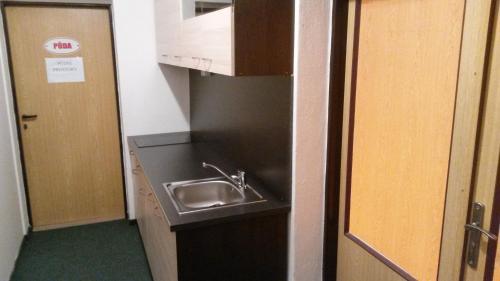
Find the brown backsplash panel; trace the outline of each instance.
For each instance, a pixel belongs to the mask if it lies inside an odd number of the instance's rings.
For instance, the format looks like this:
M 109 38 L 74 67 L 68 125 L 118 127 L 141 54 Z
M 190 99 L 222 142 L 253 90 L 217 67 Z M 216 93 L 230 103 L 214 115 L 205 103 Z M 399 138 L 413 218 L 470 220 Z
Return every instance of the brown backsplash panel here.
M 191 129 L 193 142 L 203 142 L 209 144 L 215 151 L 234 164 L 248 172 L 249 177 L 254 177 L 261 181 L 270 191 L 284 200 L 290 200 L 291 194 L 291 158 L 292 136 L 292 97 L 293 81 L 291 77 L 285 76 L 241 77 L 230 77 L 219 75 L 213 75 L 203 78 L 198 71 L 190 71 L 190 79 Z

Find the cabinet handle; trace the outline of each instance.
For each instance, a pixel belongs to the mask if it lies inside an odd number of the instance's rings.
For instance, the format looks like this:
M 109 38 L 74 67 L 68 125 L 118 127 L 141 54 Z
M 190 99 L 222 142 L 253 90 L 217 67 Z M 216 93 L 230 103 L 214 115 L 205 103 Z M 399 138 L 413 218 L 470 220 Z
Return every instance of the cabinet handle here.
M 198 57 L 192 57 L 193 60 L 197 60 L 197 64 L 193 67 L 198 68 L 201 62 L 201 59 Z
M 150 191 L 147 195 L 147 200 L 153 203 L 156 203 L 154 197 L 152 195 L 154 194 L 151 192 Z
M 209 71 L 211 67 L 212 61 L 212 59 L 204 58 L 200 59 L 203 60 L 205 62 L 206 66 L 205 70 L 204 68 L 203 71 Z
M 160 217 L 158 218 L 162 218 L 162 217 L 161 213 L 158 213 L 159 209 L 159 206 L 155 206 L 154 210 L 156 211 L 154 212 L 155 216 Z
M 134 156 L 135 155 L 134 151 L 131 151 L 129 152 L 131 156 Z
M 141 169 L 135 168 L 133 170 L 132 168 L 132 173 L 136 175 L 139 174 L 140 170 Z

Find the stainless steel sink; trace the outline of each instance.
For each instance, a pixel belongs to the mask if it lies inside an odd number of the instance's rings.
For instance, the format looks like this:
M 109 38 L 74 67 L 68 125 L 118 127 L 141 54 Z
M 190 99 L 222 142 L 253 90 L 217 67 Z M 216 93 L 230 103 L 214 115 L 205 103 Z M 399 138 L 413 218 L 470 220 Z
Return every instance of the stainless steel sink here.
M 201 182 L 189 184 L 179 187 L 173 189 L 173 194 L 176 199 L 185 206 L 193 209 L 206 208 L 215 206 L 219 206 L 241 202 L 243 201 L 244 197 L 239 191 L 235 189 L 233 185 L 227 182 L 218 180 L 218 181 Z
M 216 178 L 212 179 L 207 179 L 169 183 L 163 184 L 166 190 L 173 202 L 179 214 L 182 214 L 199 211 L 207 211 L 211 209 L 239 205 L 256 203 L 266 201 L 261 195 L 250 186 L 245 190 L 241 190 L 232 183 L 221 178 Z

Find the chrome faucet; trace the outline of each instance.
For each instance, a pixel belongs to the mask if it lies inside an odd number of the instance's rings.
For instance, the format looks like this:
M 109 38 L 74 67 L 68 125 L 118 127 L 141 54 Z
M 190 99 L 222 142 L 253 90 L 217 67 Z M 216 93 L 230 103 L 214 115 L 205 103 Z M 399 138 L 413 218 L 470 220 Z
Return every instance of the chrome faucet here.
M 243 191 L 247 189 L 246 177 L 246 173 L 244 171 L 240 170 L 237 171 L 237 175 L 232 175 L 230 176 L 219 168 L 217 166 L 203 162 L 202 165 L 205 168 L 211 168 L 215 170 L 221 174 L 227 179 L 241 190 L 243 190 Z
M 231 176 L 237 180 L 241 188 L 243 188 L 245 190 L 247 189 L 246 176 L 246 172 L 245 172 L 241 170 L 237 170 L 237 176 Z

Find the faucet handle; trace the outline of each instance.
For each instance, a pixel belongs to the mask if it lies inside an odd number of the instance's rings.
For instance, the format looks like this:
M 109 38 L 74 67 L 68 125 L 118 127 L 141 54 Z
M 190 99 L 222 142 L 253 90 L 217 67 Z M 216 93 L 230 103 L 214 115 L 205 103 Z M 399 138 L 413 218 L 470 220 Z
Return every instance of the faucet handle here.
M 246 182 L 246 172 L 242 170 L 237 170 L 237 177 L 242 188 L 243 187 L 245 190 L 247 185 Z

